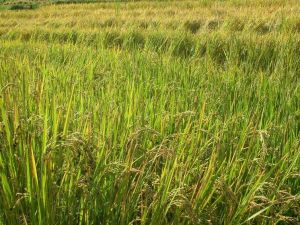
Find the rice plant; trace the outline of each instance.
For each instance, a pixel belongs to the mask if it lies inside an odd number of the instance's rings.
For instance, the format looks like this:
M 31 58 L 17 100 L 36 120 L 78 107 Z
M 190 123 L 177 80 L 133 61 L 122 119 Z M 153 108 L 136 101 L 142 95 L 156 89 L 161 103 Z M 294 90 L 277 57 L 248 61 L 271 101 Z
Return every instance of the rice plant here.
M 35 10 L 12 11 L 0 10 L 0 224 L 54 225 L 89 224 L 179 224 L 263 224 L 300 224 L 300 69 L 299 2 L 293 0 L 203 1 L 173 1 L 111 2 L 104 3 L 44 5 Z

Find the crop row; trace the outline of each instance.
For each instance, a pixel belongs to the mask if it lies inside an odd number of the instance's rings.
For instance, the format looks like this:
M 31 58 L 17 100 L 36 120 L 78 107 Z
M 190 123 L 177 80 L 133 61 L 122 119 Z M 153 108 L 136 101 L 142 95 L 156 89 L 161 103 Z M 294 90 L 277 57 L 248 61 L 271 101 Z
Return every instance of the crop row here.
M 289 57 L 296 58 L 300 58 L 300 39 L 296 36 L 292 36 L 287 39 L 282 36 L 274 37 L 276 36 L 260 37 L 254 36 L 250 37 L 241 35 L 239 36 L 232 35 L 226 36 L 218 34 L 196 37 L 189 35 L 182 36 L 178 34 L 172 36 L 157 32 L 152 33 L 132 31 L 126 32 L 120 32 L 115 30 L 102 33 L 96 32 L 82 32 L 72 31 L 56 32 L 44 30 L 30 31 L 22 30 L 24 31 L 6 32 L 0 33 L 0 40 L 19 40 L 27 42 L 34 41 L 40 41 L 58 43 L 80 44 L 84 46 L 91 46 L 96 49 L 102 46 L 109 48 L 128 50 L 150 50 L 159 54 L 163 53 L 182 58 L 199 58 L 207 57 L 211 59 L 218 65 L 224 66 L 227 61 L 234 62 L 238 65 L 251 65 L 251 68 L 265 70 L 273 70 L 276 66 L 280 65 L 284 66 L 288 65 Z M 293 63 L 294 69 L 299 72 L 299 62 L 297 60 Z
M 74 19 L 70 20 L 56 19 L 45 21 L 41 21 L 36 24 L 37 22 L 34 18 L 30 19 L 25 18 L 23 22 L 18 22 L 17 19 L 12 19 L 0 20 L 0 27 L 3 29 L 10 29 L 17 26 L 25 26 L 29 29 L 34 26 L 43 27 L 50 29 L 62 29 L 66 28 L 70 29 L 89 30 L 100 30 L 107 29 L 130 30 L 155 31 L 160 30 L 166 32 L 178 31 L 198 35 L 217 31 L 228 32 L 242 32 L 255 33 L 261 35 L 270 34 L 283 31 L 285 32 L 300 33 L 300 20 L 282 21 L 276 21 L 272 23 L 268 21 L 245 21 L 239 18 L 235 18 L 224 21 L 219 19 L 201 20 L 187 20 L 183 21 L 177 20 L 167 21 L 138 19 L 133 21 L 126 19 L 105 18 L 101 20 L 95 20 L 88 23 L 83 19 Z

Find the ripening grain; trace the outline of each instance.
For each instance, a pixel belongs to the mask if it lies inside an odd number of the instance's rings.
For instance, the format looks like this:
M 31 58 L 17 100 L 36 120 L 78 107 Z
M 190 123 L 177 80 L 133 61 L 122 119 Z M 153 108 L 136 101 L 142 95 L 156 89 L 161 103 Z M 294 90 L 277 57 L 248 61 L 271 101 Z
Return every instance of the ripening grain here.
M 54 225 L 93 224 L 141 224 L 145 225 L 174 224 L 233 224 L 299 224 L 300 220 L 300 18 L 300 4 L 296 1 L 257 1 L 194 1 L 76 4 L 43 6 L 35 10 L 15 11 L 0 11 L 0 224 Z

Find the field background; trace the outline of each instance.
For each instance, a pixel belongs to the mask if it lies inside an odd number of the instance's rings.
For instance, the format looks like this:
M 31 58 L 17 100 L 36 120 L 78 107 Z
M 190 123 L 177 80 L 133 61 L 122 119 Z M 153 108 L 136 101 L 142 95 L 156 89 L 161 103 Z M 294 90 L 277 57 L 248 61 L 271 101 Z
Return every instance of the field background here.
M 0 11 L 0 224 L 71 224 L 262 224 L 300 224 L 300 1 L 246 1 L 193 1 L 143 2 L 45 5 L 34 10 Z

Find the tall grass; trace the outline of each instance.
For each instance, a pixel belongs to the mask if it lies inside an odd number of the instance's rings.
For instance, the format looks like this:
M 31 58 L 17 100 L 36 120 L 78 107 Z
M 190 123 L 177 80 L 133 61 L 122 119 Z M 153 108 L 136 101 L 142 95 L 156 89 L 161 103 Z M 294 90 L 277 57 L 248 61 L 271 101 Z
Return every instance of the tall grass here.
M 215 19 L 185 18 L 195 14 L 174 16 L 167 21 L 181 24 L 174 30 L 168 30 L 164 15 L 172 10 L 179 13 L 178 4 L 197 11 L 204 5 L 207 14 L 212 13 L 208 3 L 191 2 L 187 3 L 144 3 L 119 5 L 117 11 L 114 4 L 101 5 L 49 6 L 39 9 L 35 12 L 4 12 L 0 17 L 1 30 L 0 41 L 0 224 L 210 224 L 298 224 L 300 212 L 300 122 L 300 41 L 294 25 L 299 22 L 296 14 L 287 15 L 281 27 L 271 26 L 267 30 L 239 14 L 234 18 L 220 18 L 213 30 L 207 26 Z M 86 21 L 84 14 L 102 12 L 103 8 L 121 15 L 113 26 L 85 27 L 80 26 L 96 21 Z M 73 29 L 66 27 L 48 28 L 41 24 L 33 25 L 32 17 L 36 12 L 46 24 L 57 21 L 63 25 L 77 19 Z M 299 4 L 280 6 L 278 1 L 267 6 L 257 3 L 263 12 L 272 7 L 284 13 L 289 7 L 299 11 Z M 151 12 L 158 14 L 155 27 L 149 18 L 149 25 L 135 26 L 140 23 L 129 16 L 135 14 L 144 24 Z M 229 12 L 237 7 L 231 2 L 216 4 Z M 8 27 L 13 22 L 30 25 L 26 27 Z M 257 6 L 251 1 L 248 6 L 248 13 Z M 56 18 L 50 16 L 49 12 L 56 13 Z M 85 12 L 81 15 L 80 6 Z

